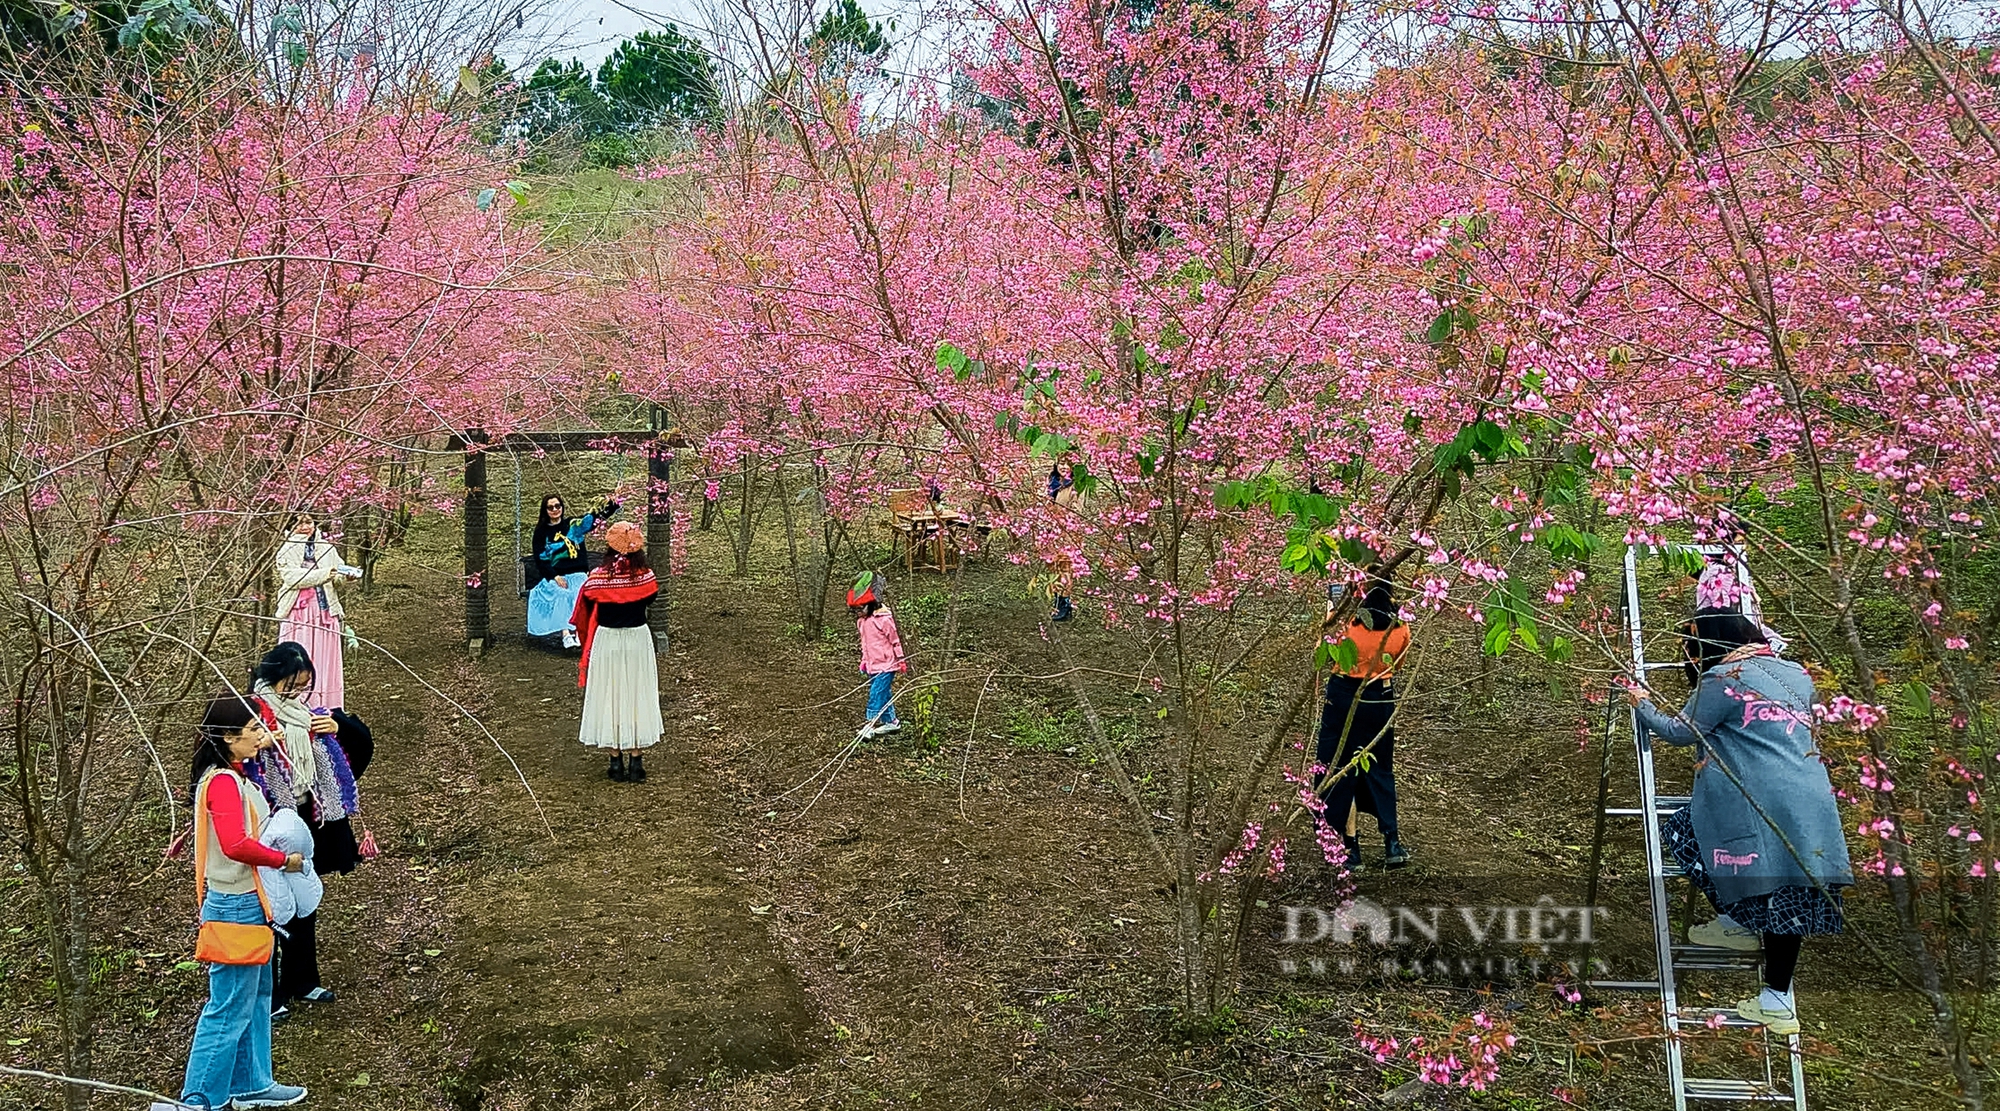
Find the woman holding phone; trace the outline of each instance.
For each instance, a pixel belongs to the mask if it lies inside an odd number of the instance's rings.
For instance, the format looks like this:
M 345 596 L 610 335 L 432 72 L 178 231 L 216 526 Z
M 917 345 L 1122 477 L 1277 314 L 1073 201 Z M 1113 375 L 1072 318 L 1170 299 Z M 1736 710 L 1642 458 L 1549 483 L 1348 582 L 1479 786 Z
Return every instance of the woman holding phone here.
M 344 612 L 335 584 L 335 579 L 359 580 L 362 570 L 344 563 L 334 545 L 320 532 L 313 513 L 302 509 L 293 514 L 276 555 L 277 594 L 275 615 L 279 620 L 279 640 L 301 644 L 315 663 L 315 686 L 309 696 L 313 704 L 333 708 L 344 706 L 343 626 Z

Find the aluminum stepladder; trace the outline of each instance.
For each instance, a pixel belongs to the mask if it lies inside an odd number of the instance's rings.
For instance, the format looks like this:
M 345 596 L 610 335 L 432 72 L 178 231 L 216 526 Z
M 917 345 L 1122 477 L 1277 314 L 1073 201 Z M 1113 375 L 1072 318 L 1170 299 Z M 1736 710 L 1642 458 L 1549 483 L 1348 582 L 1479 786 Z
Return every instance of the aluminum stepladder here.
M 1605 741 L 1590 884 L 1593 900 L 1597 889 L 1607 817 L 1640 817 L 1645 844 L 1657 979 L 1650 981 L 1592 980 L 1587 985 L 1599 989 L 1657 991 L 1661 998 L 1666 1061 L 1674 1111 L 1687 1111 L 1690 1101 L 1791 1104 L 1796 1111 L 1807 1111 L 1800 1035 L 1780 1036 L 1738 1017 L 1732 1007 L 1686 1007 L 1679 1000 L 1676 972 L 1728 971 L 1753 973 L 1761 987 L 1762 954 L 1675 942 L 1666 880 L 1684 873 L 1665 851 L 1659 822 L 1690 802 L 1687 796 L 1663 796 L 1658 793 L 1651 740 L 1634 714 L 1628 714 L 1640 796 L 1638 808 L 1608 807 L 1609 729 Z M 1761 1031 L 1765 1042 L 1762 1081 L 1686 1076 L 1684 1057 L 1684 1030 L 1706 1031 L 1712 1022 L 1723 1028 Z M 1639 548 L 1628 546 L 1624 560 L 1624 611 L 1634 675 L 1681 667 L 1680 661 L 1649 662 L 1646 658 L 1637 571 Z M 1747 587 L 1752 581 L 1741 549 L 1728 545 L 1691 545 L 1686 548 L 1709 558 L 1727 556 L 1735 565 L 1738 581 Z M 1790 1065 L 1789 1089 L 1779 1086 L 1772 1063 L 1777 1044 L 1782 1042 Z M 1739 604 L 1749 611 L 1748 593 Z

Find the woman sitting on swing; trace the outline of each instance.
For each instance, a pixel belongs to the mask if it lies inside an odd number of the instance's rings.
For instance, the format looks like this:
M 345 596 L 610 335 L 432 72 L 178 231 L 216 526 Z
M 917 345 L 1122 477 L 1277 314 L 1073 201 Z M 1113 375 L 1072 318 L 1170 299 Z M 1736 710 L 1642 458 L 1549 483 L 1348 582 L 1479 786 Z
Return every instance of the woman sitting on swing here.
M 578 648 L 581 643 L 570 618 L 589 568 L 585 541 L 600 519 L 615 515 L 621 504 L 609 499 L 601 508 L 578 517 L 565 517 L 565 506 L 559 494 L 545 496 L 532 541 L 533 568 L 527 613 L 527 632 L 532 636 L 546 636 L 561 632 L 564 648 Z

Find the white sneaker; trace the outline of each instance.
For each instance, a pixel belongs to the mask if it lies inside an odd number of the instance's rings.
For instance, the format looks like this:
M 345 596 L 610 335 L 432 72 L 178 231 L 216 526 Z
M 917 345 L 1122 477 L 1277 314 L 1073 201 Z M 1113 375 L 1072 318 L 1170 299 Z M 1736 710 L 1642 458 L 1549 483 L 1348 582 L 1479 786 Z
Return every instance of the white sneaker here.
M 572 649 L 581 647 L 581 641 L 577 634 L 572 630 L 566 630 L 562 633 L 562 643 L 564 648 L 568 649 Z
M 1788 998 L 1766 989 L 1758 995 L 1743 1000 L 1736 1006 L 1736 1014 L 1745 1020 L 1763 1025 L 1773 1034 L 1790 1035 L 1800 1033 L 1801 1027 L 1795 1009 Z
M 1705 946 L 1745 952 L 1756 952 L 1762 948 L 1761 935 L 1738 924 L 1727 916 L 1721 916 L 1714 920 L 1691 927 L 1686 933 L 1690 943 Z
M 892 720 L 875 727 L 874 732 L 878 734 L 900 733 L 901 725 L 900 721 Z

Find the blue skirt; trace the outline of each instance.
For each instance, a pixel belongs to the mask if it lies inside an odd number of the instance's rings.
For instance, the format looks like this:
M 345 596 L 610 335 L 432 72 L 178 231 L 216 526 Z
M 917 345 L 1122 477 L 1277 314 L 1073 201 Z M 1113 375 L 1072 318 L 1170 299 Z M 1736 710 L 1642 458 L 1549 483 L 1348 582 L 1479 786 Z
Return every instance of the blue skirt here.
M 585 571 L 573 571 L 561 577 L 568 581 L 567 587 L 559 586 L 556 578 L 544 579 L 530 591 L 527 609 L 527 632 L 534 637 L 557 634 L 571 628 L 571 616 L 586 575 Z
M 1803 885 L 1785 886 L 1769 893 L 1721 905 L 1713 882 L 1703 864 L 1689 807 L 1682 807 L 1660 823 L 1664 847 L 1693 883 L 1721 913 L 1727 915 L 1743 927 L 1757 932 L 1782 935 L 1815 936 L 1839 934 L 1844 930 L 1844 916 L 1839 888 L 1822 889 Z

